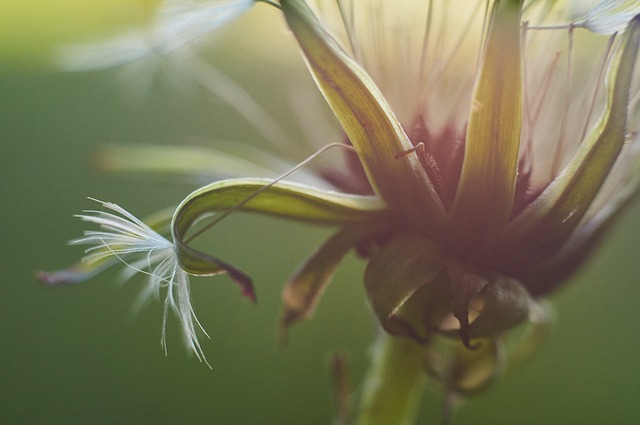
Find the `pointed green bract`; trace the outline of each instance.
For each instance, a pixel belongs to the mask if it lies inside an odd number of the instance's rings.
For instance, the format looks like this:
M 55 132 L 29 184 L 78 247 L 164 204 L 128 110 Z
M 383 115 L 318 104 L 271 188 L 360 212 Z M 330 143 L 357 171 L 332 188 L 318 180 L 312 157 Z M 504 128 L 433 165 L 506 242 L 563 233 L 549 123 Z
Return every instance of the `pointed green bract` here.
M 225 211 L 236 207 L 240 210 L 253 212 L 310 223 L 325 224 L 341 224 L 368 219 L 383 211 L 385 207 L 378 197 L 353 195 L 324 190 L 292 182 L 274 182 L 269 179 L 229 179 L 215 182 L 198 189 L 185 198 L 175 212 L 173 223 L 174 235 L 184 236 L 195 220 L 208 213 Z
M 444 209 L 436 192 L 415 153 L 396 159 L 396 155 L 411 149 L 413 146 L 377 87 L 363 69 L 351 59 L 325 31 L 304 2 L 299 0 L 284 0 L 281 4 L 289 26 L 298 40 L 314 77 L 319 87 L 357 152 L 372 186 L 391 208 L 410 220 L 418 229 L 436 228 L 444 221 Z
M 417 312 L 414 305 L 408 302 L 416 292 L 425 286 L 433 285 L 437 279 L 444 266 L 443 257 L 436 244 L 414 235 L 404 234 L 397 237 L 382 248 L 370 259 L 365 272 L 365 286 L 371 307 L 385 330 L 394 335 L 409 336 L 419 341 L 425 340 L 429 335 L 430 329 L 426 329 L 425 318 L 424 305 L 417 306 Z
M 461 176 L 452 207 L 450 219 L 450 231 L 454 240 L 463 249 L 490 242 L 507 224 L 511 214 L 516 181 L 522 116 L 522 79 L 520 49 L 520 11 L 522 2 L 501 0 L 494 4 L 492 20 L 483 53 L 481 67 L 474 91 L 466 138 L 464 159 Z
M 216 140 L 215 147 L 188 145 L 151 145 L 111 146 L 102 150 L 96 158 L 96 165 L 101 171 L 121 173 L 162 174 L 181 177 L 191 180 L 202 180 L 206 183 L 222 178 L 233 178 L 242 176 L 275 177 L 291 169 L 291 164 L 255 147 Z M 304 170 L 300 170 L 297 175 L 304 174 Z M 304 175 L 305 180 L 310 180 L 308 175 Z M 319 182 L 320 178 L 315 178 L 314 183 Z
M 489 283 L 487 279 L 467 267 L 452 260 L 447 264 L 448 283 L 450 290 L 450 299 L 451 313 L 457 320 L 459 324 L 453 333 L 459 335 L 465 346 L 470 347 L 470 335 L 469 331 L 470 317 L 470 306 L 473 299 L 486 292 L 487 287 Z
M 562 247 L 554 256 L 540 264 L 536 264 L 533 268 L 521 270 L 520 280 L 526 285 L 534 296 L 542 295 L 556 287 L 575 272 L 589 259 L 604 237 L 611 229 L 629 205 L 640 198 L 640 173 L 636 172 L 633 179 L 628 182 L 608 203 L 607 207 L 600 211 L 592 218 L 579 226 Z
M 296 322 L 312 316 L 318 301 L 324 291 L 331 281 L 336 268 L 347 253 L 365 238 L 370 238 L 379 230 L 380 226 L 377 222 L 365 222 L 346 226 L 333 236 L 311 255 L 299 269 L 292 276 L 285 287 L 282 296 L 284 311 L 281 321 L 281 326 L 283 331 Z
M 502 248 L 504 261 L 512 267 L 519 267 L 546 259 L 558 250 L 576 228 L 598 193 L 618 157 L 626 139 L 626 127 L 628 111 L 630 86 L 638 53 L 640 42 L 640 18 L 635 18 L 624 35 L 609 68 L 607 78 L 607 104 L 604 112 L 595 128 L 581 145 L 568 165 L 537 199 L 531 204 L 510 224 Z
M 245 294 L 252 297 L 251 282 L 248 277 L 231 265 L 215 257 L 197 250 L 188 245 L 188 233 L 197 220 L 213 213 L 226 212 L 236 209 L 311 223 L 326 224 L 342 224 L 367 220 L 377 216 L 385 207 L 378 198 L 344 194 L 316 189 L 299 184 L 282 182 L 276 183 L 266 179 L 236 179 L 220 181 L 203 187 L 193 192 L 179 205 L 174 214 L 172 224 L 173 239 L 182 268 L 188 273 L 196 275 L 209 275 L 226 272 L 241 285 Z
M 480 338 L 494 336 L 522 323 L 528 316 L 533 301 L 526 289 L 516 280 L 503 277 L 485 278 L 472 269 L 451 260 L 447 265 L 447 272 L 450 289 L 450 302 L 451 312 L 460 325 L 449 329 L 444 328 L 443 332 L 448 335 L 460 337 L 465 346 L 472 348 L 471 338 Z
M 482 295 L 483 305 L 478 317 L 469 325 L 469 336 L 473 338 L 497 335 L 507 330 L 524 322 L 528 318 L 533 301 L 526 289 L 518 282 L 513 279 L 505 278 L 499 278 L 487 285 L 486 292 Z

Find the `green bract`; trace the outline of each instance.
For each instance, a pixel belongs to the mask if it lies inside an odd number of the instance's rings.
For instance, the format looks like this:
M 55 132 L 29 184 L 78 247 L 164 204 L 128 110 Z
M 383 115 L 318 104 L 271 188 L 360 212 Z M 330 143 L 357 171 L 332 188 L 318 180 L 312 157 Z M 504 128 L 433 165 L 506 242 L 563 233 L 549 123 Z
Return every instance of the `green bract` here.
M 342 224 L 370 220 L 383 210 L 383 206 L 377 198 L 343 194 L 320 190 L 298 184 L 259 180 L 238 179 L 217 182 L 197 190 L 187 197 L 175 211 L 172 223 L 172 233 L 178 256 L 182 267 L 186 272 L 196 275 L 211 275 L 227 271 L 242 287 L 246 296 L 254 298 L 252 286 L 250 279 L 234 267 L 217 258 L 189 247 L 187 240 L 187 233 L 200 217 L 213 213 L 233 209 L 249 211 L 311 223 L 328 224 Z M 315 263 L 319 267 L 331 267 L 331 262 L 319 260 Z
M 525 211 L 513 220 L 506 235 L 506 240 L 500 250 L 506 263 L 512 268 L 529 266 L 547 258 L 557 251 L 579 224 L 610 172 L 626 140 L 629 92 L 640 43 L 640 20 L 636 19 L 624 36 L 608 69 L 607 84 L 607 105 L 596 127 L 582 143 L 567 167 Z
M 417 227 L 424 230 L 442 225 L 444 220 L 444 210 L 434 188 L 416 156 L 409 156 L 399 161 L 395 156 L 412 148 L 412 144 L 382 95 L 363 69 L 348 56 L 325 31 L 304 2 L 294 1 L 282 1 L 282 8 L 290 27 L 296 35 L 318 85 L 356 150 L 372 186 L 391 208 L 408 219 Z

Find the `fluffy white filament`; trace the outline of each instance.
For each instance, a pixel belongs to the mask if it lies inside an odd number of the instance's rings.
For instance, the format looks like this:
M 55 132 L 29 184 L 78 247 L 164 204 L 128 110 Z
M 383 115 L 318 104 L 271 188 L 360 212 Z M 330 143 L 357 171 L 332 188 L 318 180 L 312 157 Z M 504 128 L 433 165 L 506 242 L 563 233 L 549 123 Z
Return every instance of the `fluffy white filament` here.
M 123 274 L 126 279 L 139 272 L 148 275 L 148 287 L 143 293 L 144 298 L 152 296 L 159 297 L 161 292 L 165 291 L 163 322 L 161 343 L 166 353 L 166 324 L 169 310 L 174 311 L 180 322 L 186 345 L 195 353 L 199 360 L 207 363 L 196 333 L 196 325 L 206 334 L 196 317 L 190 302 L 190 285 L 187 273 L 180 267 L 173 243 L 168 240 L 130 213 L 114 203 L 98 201 L 106 211 L 88 210 L 77 216 L 81 220 L 99 225 L 101 230 L 86 230 L 83 236 L 69 242 L 74 245 L 90 245 L 85 251 L 84 261 L 98 261 L 107 257 L 115 256 L 128 267 Z

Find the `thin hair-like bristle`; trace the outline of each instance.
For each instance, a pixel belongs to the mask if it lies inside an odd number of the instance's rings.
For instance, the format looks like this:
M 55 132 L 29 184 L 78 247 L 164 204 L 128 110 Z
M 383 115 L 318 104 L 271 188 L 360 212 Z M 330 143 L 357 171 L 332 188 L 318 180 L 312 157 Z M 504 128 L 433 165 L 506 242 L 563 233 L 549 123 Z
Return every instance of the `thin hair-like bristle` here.
M 246 197 L 231 208 L 215 216 L 212 221 L 208 223 L 190 236 L 183 242 L 188 244 L 220 222 L 234 212 L 239 210 L 258 195 L 289 176 L 307 165 L 312 161 L 316 159 L 331 149 L 339 148 L 354 152 L 356 151 L 352 146 L 341 143 L 331 143 L 323 147 L 292 168 L 269 183 L 261 187 L 251 194 Z
M 163 289 L 165 293 L 161 342 L 166 354 L 166 329 L 168 310 L 174 311 L 181 324 L 181 331 L 187 346 L 199 360 L 211 368 L 207 361 L 197 336 L 196 326 L 208 337 L 202 326 L 196 317 L 190 301 L 190 285 L 187 273 L 181 269 L 173 244 L 142 221 L 116 204 L 91 199 L 100 203 L 108 211 L 88 210 L 76 216 L 84 221 L 99 225 L 102 230 L 86 230 L 83 236 L 69 242 L 74 245 L 90 245 L 85 250 L 85 261 L 94 262 L 109 257 L 113 257 L 126 266 L 121 276 L 126 281 L 136 274 L 142 274 L 148 277 L 147 284 L 135 304 L 138 309 L 149 296 L 158 297 Z

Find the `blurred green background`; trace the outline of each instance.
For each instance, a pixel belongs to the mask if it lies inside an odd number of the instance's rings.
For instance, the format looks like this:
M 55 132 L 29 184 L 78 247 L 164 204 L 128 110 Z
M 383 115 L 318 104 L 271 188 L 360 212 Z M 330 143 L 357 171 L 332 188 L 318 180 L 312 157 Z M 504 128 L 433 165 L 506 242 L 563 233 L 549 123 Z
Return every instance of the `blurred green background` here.
M 137 315 L 131 307 L 144 282 L 137 278 L 121 286 L 114 270 L 82 285 L 57 289 L 45 288 L 33 279 L 36 272 L 66 266 L 81 256 L 81 249 L 64 245 L 85 228 L 72 214 L 93 206 L 86 196 L 117 202 L 139 216 L 180 201 L 194 186 L 164 179 L 103 176 L 89 166 L 98 148 L 109 143 L 181 143 L 193 136 L 260 142 L 260 134 L 198 87 L 159 75 L 149 90 L 138 96 L 135 78 L 115 71 L 69 74 L 11 66 L 11 72 L 0 72 L 0 191 L 2 210 L 0 233 L 2 239 L 0 310 L 0 424 L 209 424 L 232 425 L 267 424 L 330 424 L 332 415 L 327 355 L 336 348 L 351 353 L 353 383 L 361 382 L 375 328 L 366 306 L 361 282 L 363 264 L 352 256 L 344 263 L 320 305 L 315 319 L 293 329 L 287 348 L 279 345 L 276 337 L 280 289 L 289 274 L 331 231 L 245 215 L 234 217 L 215 229 L 211 251 L 241 267 L 255 278 L 259 301 L 257 307 L 240 298 L 239 290 L 224 277 L 193 279 L 192 284 L 195 311 L 212 338 L 201 343 L 214 370 L 210 370 L 183 350 L 175 320 L 169 321 L 167 358 L 160 347 L 162 306 L 152 302 Z M 640 314 L 637 306 L 640 299 L 638 248 L 640 205 L 629 210 L 587 267 L 553 297 L 559 318 L 550 341 L 527 367 L 504 380 L 497 387 L 471 400 L 456 416 L 455 424 L 640 424 Z M 280 88 L 290 76 L 266 55 L 257 59 L 226 46 L 214 51 L 224 69 L 279 115 L 277 103 L 286 99 Z M 435 390 L 426 392 L 421 424 L 434 424 L 439 416 L 440 394 Z

